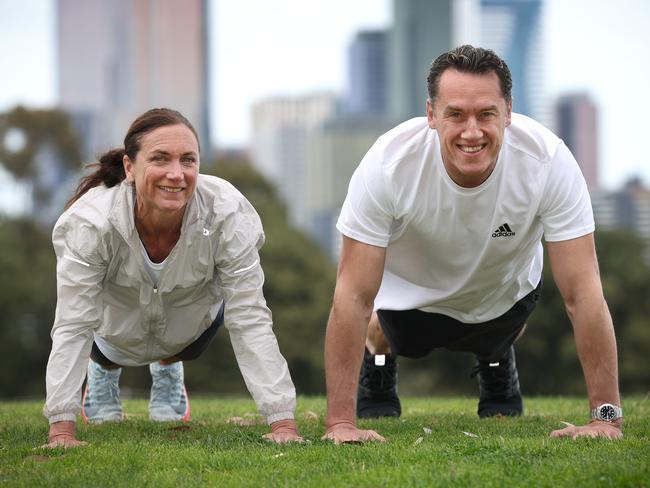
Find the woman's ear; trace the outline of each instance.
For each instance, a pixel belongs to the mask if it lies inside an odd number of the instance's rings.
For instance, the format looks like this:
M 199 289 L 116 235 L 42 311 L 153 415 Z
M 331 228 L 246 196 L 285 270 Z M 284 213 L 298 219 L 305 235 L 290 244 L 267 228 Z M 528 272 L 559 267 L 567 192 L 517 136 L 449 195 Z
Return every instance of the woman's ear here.
M 128 183 L 133 184 L 135 180 L 135 178 L 133 164 L 128 156 L 125 154 L 123 157 L 123 165 L 126 177 L 126 179 Z

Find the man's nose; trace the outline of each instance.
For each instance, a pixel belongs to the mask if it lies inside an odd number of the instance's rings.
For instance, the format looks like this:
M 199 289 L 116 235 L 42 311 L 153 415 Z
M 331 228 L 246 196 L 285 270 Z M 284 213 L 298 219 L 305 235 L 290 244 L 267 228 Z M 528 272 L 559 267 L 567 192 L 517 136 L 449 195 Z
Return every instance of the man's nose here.
M 477 139 L 482 137 L 483 133 L 478 122 L 475 117 L 469 117 L 466 122 L 465 126 L 461 135 L 463 138 L 470 139 Z

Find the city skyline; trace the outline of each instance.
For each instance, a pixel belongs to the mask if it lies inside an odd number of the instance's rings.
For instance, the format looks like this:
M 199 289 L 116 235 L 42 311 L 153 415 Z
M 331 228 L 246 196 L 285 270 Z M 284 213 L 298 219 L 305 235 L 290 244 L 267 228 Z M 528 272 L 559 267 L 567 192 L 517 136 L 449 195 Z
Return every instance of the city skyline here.
M 214 100 L 211 107 L 211 119 L 217 143 L 222 147 L 246 145 L 251 132 L 250 117 L 253 104 L 268 97 L 302 95 L 325 90 L 345 94 L 347 49 L 357 31 L 390 27 L 392 20 L 392 2 L 385 0 L 310 2 L 283 0 L 270 4 L 257 0 L 226 1 L 210 2 L 213 88 Z M 608 188 L 617 187 L 635 174 L 650 182 L 649 158 L 635 147 L 642 138 L 646 123 L 642 117 L 650 108 L 650 100 L 644 94 L 650 84 L 649 56 L 644 50 L 650 43 L 650 33 L 644 26 L 650 18 L 650 4 L 641 0 L 623 0 L 614 5 L 609 2 L 570 1 L 546 0 L 544 14 L 544 31 L 548 104 L 564 94 L 585 92 L 593 98 L 599 111 L 599 144 L 601 181 Z M 0 83 L 0 110 L 7 110 L 20 103 L 36 107 L 52 106 L 56 101 L 56 82 L 53 0 L 8 0 L 0 5 L 1 30 L 0 65 L 6 75 Z

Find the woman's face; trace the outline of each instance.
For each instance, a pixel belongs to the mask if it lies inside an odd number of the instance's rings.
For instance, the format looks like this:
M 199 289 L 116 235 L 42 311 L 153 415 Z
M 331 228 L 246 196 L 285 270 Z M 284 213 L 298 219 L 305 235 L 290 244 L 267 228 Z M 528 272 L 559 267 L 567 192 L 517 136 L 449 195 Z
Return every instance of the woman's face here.
M 184 208 L 194 192 L 200 164 L 198 142 L 192 131 L 183 124 L 158 127 L 146 134 L 140 139 L 140 149 L 133 162 L 125 155 L 123 161 L 127 180 L 135 184 L 138 215 L 142 216 L 151 212 L 168 213 L 184 212 Z

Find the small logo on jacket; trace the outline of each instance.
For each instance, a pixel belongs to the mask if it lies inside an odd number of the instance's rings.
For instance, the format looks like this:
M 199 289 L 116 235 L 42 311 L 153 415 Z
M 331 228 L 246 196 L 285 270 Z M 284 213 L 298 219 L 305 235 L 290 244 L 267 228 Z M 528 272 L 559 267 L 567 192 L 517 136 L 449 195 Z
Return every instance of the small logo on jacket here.
M 515 236 L 515 233 L 506 222 L 498 228 L 493 232 L 492 236 L 493 238 L 497 237 L 508 237 Z

